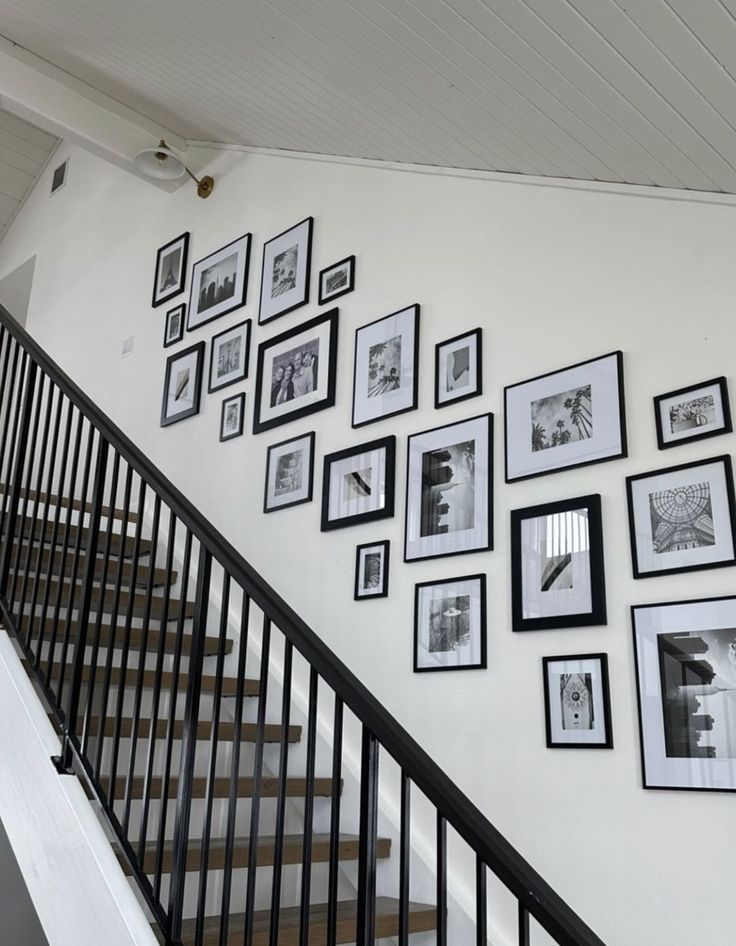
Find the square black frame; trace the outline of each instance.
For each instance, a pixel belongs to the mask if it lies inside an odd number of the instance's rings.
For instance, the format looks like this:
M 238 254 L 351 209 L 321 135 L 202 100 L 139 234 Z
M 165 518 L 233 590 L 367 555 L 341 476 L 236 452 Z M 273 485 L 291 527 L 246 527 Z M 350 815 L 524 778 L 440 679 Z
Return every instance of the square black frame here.
M 481 396 L 483 392 L 482 375 L 482 328 L 478 327 L 437 343 L 435 347 L 435 409 L 439 409 L 456 404 L 477 396 Z M 440 402 L 440 389 L 439 385 L 440 379 L 440 353 L 442 348 L 475 335 L 476 341 L 476 377 L 477 383 L 474 391 Z
M 186 231 L 157 250 L 152 297 L 152 307 L 156 308 L 183 292 L 186 282 L 188 255 L 190 235 L 190 231 Z M 183 240 L 180 279 L 173 289 L 157 299 L 156 289 L 159 275 L 159 269 L 163 257 L 168 249 L 181 241 Z
M 187 326 L 187 331 L 192 332 L 196 331 L 205 325 L 245 305 L 247 296 L 247 290 L 250 266 L 250 259 L 252 240 L 252 233 L 246 233 L 211 252 L 206 256 L 196 261 L 193 266 L 190 287 L 190 296 Z M 194 325 L 189 324 L 193 314 L 196 310 L 194 295 L 196 280 L 195 276 L 199 267 L 203 267 L 212 257 L 245 239 L 246 240 L 245 261 L 243 272 L 243 281 L 242 292 L 239 297 L 233 296 L 232 304 L 217 313 L 199 321 Z
M 733 428 L 728 391 L 727 380 L 723 375 L 706 381 L 662 394 L 653 398 L 658 447 L 661 450 L 672 448 L 698 440 L 704 440 L 710 437 L 733 432 Z M 714 385 L 719 387 L 723 412 L 723 427 L 703 433 L 695 433 L 688 437 L 679 438 L 673 441 L 665 442 L 660 409 L 660 403 L 671 398 L 683 396 Z
M 542 657 L 545 712 L 545 722 L 546 744 L 547 748 L 580 749 L 614 749 L 610 697 L 610 691 L 607 654 L 603 653 L 553 656 Z M 605 735 L 605 742 L 594 743 L 582 742 L 553 742 L 551 728 L 549 676 L 547 670 L 549 664 L 573 660 L 599 660 L 601 669 L 601 682 Z
M 203 366 L 204 362 L 205 342 L 201 341 L 183 350 L 175 352 L 166 359 L 165 377 L 160 426 L 163 427 L 171 425 L 199 413 L 201 397 Z M 195 381 L 195 389 L 192 407 L 187 411 L 181 413 L 171 418 L 166 417 L 167 396 L 168 392 L 172 367 L 176 361 L 193 353 L 197 354 Z
M 281 232 L 264 243 L 262 255 L 261 290 L 259 300 L 259 309 L 258 324 L 263 325 L 275 319 L 285 315 L 308 303 L 309 299 L 313 232 L 314 228 L 314 218 L 309 216 Z M 263 290 L 267 249 L 270 244 L 283 237 L 304 224 L 307 223 L 307 239 L 306 274 L 302 297 L 295 303 L 265 318 L 262 317 L 263 299 Z
M 323 532 L 392 517 L 394 513 L 395 491 L 395 470 L 396 438 L 394 434 L 386 437 L 367 442 L 325 455 L 323 463 L 321 530 Z M 386 494 L 383 508 L 342 518 L 337 520 L 329 520 L 330 468 L 333 463 L 358 454 L 381 449 L 386 451 Z
M 242 436 L 244 432 L 245 392 L 241 393 L 224 398 L 221 407 L 220 434 L 219 441 L 224 442 Z M 240 401 L 240 416 L 239 425 L 237 431 L 233 433 L 225 435 L 224 430 L 225 416 L 226 406 L 233 401 Z
M 318 296 L 318 304 L 323 305 L 336 299 L 354 290 L 355 286 L 355 255 L 351 255 L 323 269 L 319 273 Z M 344 265 L 349 264 L 349 277 L 347 287 L 341 289 L 328 295 L 323 293 L 323 276 L 325 276 L 332 270 Z
M 485 573 L 466 575 L 443 579 L 425 581 L 415 584 L 414 607 L 413 669 L 414 673 L 425 673 L 487 669 L 487 604 L 486 577 Z M 450 667 L 418 667 L 418 637 L 420 590 L 421 588 L 474 580 L 480 580 L 480 621 L 481 653 L 480 662 L 476 664 Z
M 252 320 L 246 319 L 212 336 L 210 347 L 210 355 L 208 377 L 208 393 L 213 393 L 217 391 L 222 390 L 247 378 L 248 374 L 252 328 Z M 248 325 L 246 334 L 242 373 L 238 376 L 220 385 L 212 386 L 212 372 L 215 356 L 216 342 L 221 336 L 229 333 L 235 329 Z
M 313 498 L 313 488 L 315 457 L 315 447 L 316 435 L 315 430 L 276 443 L 267 447 L 264 491 L 263 513 L 267 514 L 280 511 L 284 509 L 310 502 Z M 306 497 L 274 507 L 268 507 L 268 496 L 269 474 L 272 452 L 278 448 L 306 438 L 310 440 L 309 450 L 308 487 Z
M 164 338 L 163 347 L 166 348 L 178 343 L 183 340 L 185 328 L 186 303 L 181 303 L 165 313 Z M 177 336 L 167 340 L 168 336 L 168 330 L 170 319 L 179 311 L 181 315 L 179 332 Z
M 355 581 L 354 586 L 354 601 L 360 601 L 378 599 L 388 597 L 389 589 L 390 540 L 380 540 L 382 541 L 364 543 L 356 546 Z M 380 547 L 379 546 L 383 548 L 384 553 L 383 562 L 383 582 L 381 591 L 373 594 L 359 594 L 360 580 L 360 553 L 363 549 Z

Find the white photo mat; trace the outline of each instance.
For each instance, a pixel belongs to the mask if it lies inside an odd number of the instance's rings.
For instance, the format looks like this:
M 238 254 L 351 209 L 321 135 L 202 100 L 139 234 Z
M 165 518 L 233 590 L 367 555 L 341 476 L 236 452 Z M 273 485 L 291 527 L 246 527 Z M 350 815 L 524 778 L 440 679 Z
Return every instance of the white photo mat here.
M 191 351 L 172 362 L 169 375 L 166 399 L 165 418 L 170 419 L 192 409 L 195 402 L 196 384 L 198 361 L 198 351 Z
M 477 368 L 479 339 L 477 334 L 470 332 L 467 336 L 450 343 L 443 344 L 439 349 L 438 366 L 438 386 L 437 399 L 439 404 L 451 402 L 470 393 L 474 393 L 478 386 Z M 468 349 L 468 362 L 467 373 L 459 379 L 454 379 L 454 359 L 459 352 L 463 353 L 464 362 L 464 349 Z
M 386 449 L 382 447 L 331 462 L 329 469 L 329 496 L 326 519 L 330 522 L 381 510 L 386 504 Z
M 417 335 L 417 306 L 410 307 L 358 329 L 356 333 L 353 399 L 353 426 L 359 426 L 412 408 L 415 404 L 416 380 L 415 374 Z M 375 380 L 371 380 L 369 373 L 371 349 L 384 343 L 392 343 L 396 339 L 400 339 L 400 364 L 396 371 L 398 386 L 383 393 L 369 394 L 376 387 Z
M 250 319 L 230 329 L 215 336 L 212 341 L 210 360 L 210 367 L 209 390 L 211 392 L 247 377 L 247 358 L 249 350 Z M 239 339 L 239 345 L 235 346 L 235 351 L 229 353 L 226 364 L 221 367 L 219 363 L 221 350 L 227 345 Z
M 602 745 L 607 742 L 603 671 L 600 659 L 596 657 L 588 658 L 553 660 L 547 662 L 545 669 L 547 676 L 548 691 L 549 733 L 550 741 L 557 744 L 578 744 Z M 576 726 L 577 720 L 568 722 L 570 714 L 564 711 L 564 695 L 561 689 L 561 676 L 572 674 L 581 676 L 590 675 L 590 698 L 592 712 L 586 707 L 583 713 L 580 727 Z M 590 713 L 591 727 L 585 726 L 585 717 Z
M 593 610 L 589 524 L 587 507 L 544 516 L 524 518 L 521 523 L 522 573 L 522 618 L 527 619 L 586 613 Z M 550 559 L 559 558 L 569 553 L 571 560 L 566 572 L 567 579 L 553 583 L 543 591 L 545 569 Z

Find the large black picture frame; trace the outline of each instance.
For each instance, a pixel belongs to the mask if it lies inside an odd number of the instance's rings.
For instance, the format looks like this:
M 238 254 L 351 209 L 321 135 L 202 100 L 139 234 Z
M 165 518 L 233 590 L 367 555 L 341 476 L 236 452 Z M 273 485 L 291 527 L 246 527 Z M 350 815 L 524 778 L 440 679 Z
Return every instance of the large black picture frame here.
M 197 261 L 193 267 L 190 288 L 190 300 L 187 321 L 187 331 L 191 332 L 244 306 L 246 301 L 252 239 L 252 233 L 246 233 Z M 234 272 L 233 294 L 219 300 L 208 302 L 206 308 L 199 309 L 203 277 L 207 271 L 233 256 L 238 256 Z
M 171 425 L 199 413 L 200 406 L 205 347 L 206 342 L 202 341 L 181 351 L 176 352 L 168 357 L 166 362 L 164 388 L 161 415 L 160 426 L 163 427 Z M 191 389 L 192 397 L 187 399 L 191 402 L 190 407 L 173 415 L 166 410 L 169 405 L 169 392 L 172 379 L 172 371 L 177 361 L 187 361 L 194 370 L 194 376 Z
M 287 314 L 306 304 L 309 300 L 312 246 L 314 218 L 310 216 L 265 242 L 263 248 L 258 324 L 262 325 Z M 288 253 L 295 245 L 297 249 L 297 271 L 294 275 L 294 285 L 287 290 L 283 290 L 277 295 L 267 295 L 267 273 L 270 271 L 272 281 L 279 255 Z

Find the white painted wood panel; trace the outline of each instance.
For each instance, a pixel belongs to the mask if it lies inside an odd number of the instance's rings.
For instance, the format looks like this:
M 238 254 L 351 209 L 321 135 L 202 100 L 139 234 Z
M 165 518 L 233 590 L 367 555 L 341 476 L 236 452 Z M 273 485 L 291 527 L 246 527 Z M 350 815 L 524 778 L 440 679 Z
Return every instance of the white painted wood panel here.
M 0 109 L 0 240 L 17 212 L 32 189 L 57 144 L 57 139 L 32 125 Z

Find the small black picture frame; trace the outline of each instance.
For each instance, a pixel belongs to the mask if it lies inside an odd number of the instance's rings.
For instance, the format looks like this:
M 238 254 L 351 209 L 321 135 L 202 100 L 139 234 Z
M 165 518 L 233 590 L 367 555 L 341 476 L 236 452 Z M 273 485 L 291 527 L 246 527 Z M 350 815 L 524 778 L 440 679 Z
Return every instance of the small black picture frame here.
M 415 584 L 414 630 L 414 652 L 413 669 L 415 673 L 476 669 L 487 669 L 486 591 L 486 574 L 476 574 L 467 576 L 422 582 Z
M 240 393 L 223 399 L 221 409 L 220 434 L 219 441 L 224 442 L 242 436 L 244 431 L 245 397 L 245 392 Z
M 658 447 L 662 450 L 710 437 L 732 432 L 733 428 L 729 400 L 727 379 L 723 376 L 685 387 L 653 398 Z
M 545 713 L 546 748 L 583 749 L 613 749 L 613 740 L 607 655 L 603 653 L 542 657 Z
M 267 451 L 263 510 L 264 514 L 273 512 L 312 501 L 315 452 L 315 431 L 285 440 L 270 446 Z
M 152 297 L 152 307 L 158 307 L 182 292 L 185 286 L 190 233 L 186 231 L 157 250 Z
M 351 255 L 320 271 L 319 276 L 319 286 L 318 299 L 319 305 L 323 305 L 353 291 L 355 287 L 355 256 Z
M 202 377 L 205 347 L 204 341 L 170 355 L 166 362 L 164 388 L 160 426 L 168 426 L 199 413 L 202 382 Z
M 477 328 L 439 343 L 435 346 L 435 409 L 455 404 L 482 394 L 482 328 Z
M 389 563 L 390 543 L 389 539 L 383 541 L 360 544 L 356 548 L 354 599 L 356 601 L 387 597 L 389 588 Z
M 327 531 L 392 517 L 394 512 L 396 436 L 390 436 L 358 445 L 326 455 L 324 461 L 321 531 Z
M 312 242 L 314 218 L 310 216 L 267 241 L 263 248 L 261 287 L 258 322 L 261 326 L 274 319 L 285 315 L 306 304 L 309 300 Z
M 182 303 L 177 306 L 166 313 L 165 323 L 164 340 L 163 347 L 169 347 L 181 341 L 184 336 L 186 309 L 186 303 Z
M 251 320 L 247 319 L 216 334 L 212 337 L 210 350 L 210 361 L 208 379 L 208 393 L 213 393 L 247 378 L 249 362 L 251 330 Z M 239 344 L 231 351 L 222 351 L 224 345 L 230 345 L 235 342 Z M 219 355 L 223 356 L 222 362 Z

